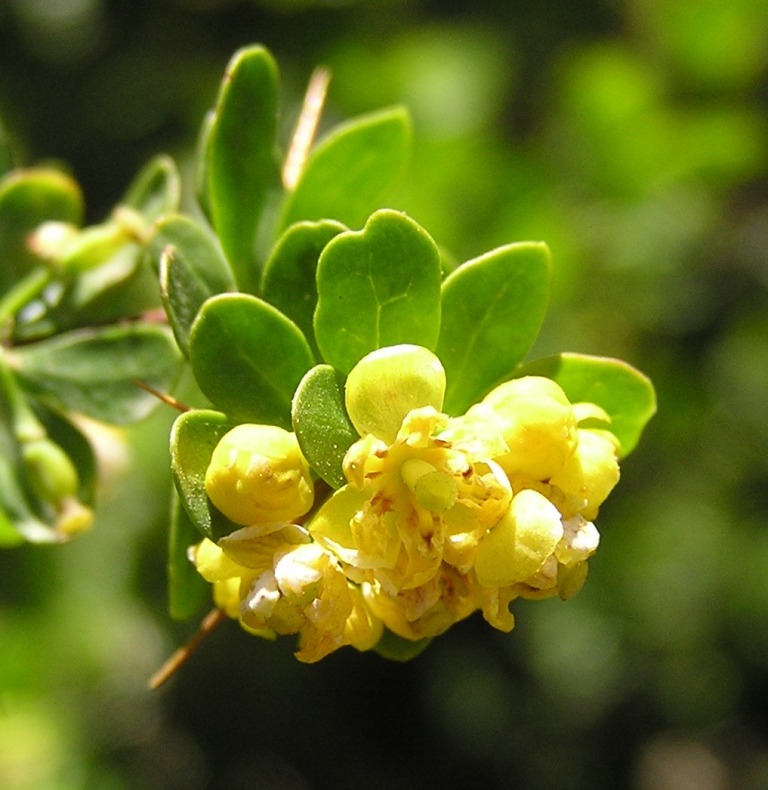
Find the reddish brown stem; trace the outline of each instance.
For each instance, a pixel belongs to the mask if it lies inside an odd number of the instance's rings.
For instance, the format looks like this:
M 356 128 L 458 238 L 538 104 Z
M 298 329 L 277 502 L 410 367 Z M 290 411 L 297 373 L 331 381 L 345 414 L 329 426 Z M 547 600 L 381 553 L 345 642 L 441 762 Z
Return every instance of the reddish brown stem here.
M 179 669 L 210 634 L 227 618 L 223 610 L 214 607 L 206 616 L 193 636 L 182 646 L 176 650 L 152 676 L 148 682 L 149 689 L 155 690 L 165 683 Z

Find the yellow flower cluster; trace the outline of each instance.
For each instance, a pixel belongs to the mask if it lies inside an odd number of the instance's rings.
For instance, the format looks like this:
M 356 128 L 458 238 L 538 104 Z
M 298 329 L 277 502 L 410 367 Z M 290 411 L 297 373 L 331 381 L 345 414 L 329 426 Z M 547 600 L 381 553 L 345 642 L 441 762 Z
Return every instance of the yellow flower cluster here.
M 286 523 L 311 510 L 308 470 L 292 434 L 284 431 L 266 454 L 258 441 L 242 444 L 236 436 L 225 437 L 213 458 L 207 481 L 211 501 L 245 527 L 215 544 L 205 541 L 191 552 L 200 573 L 214 584 L 216 603 L 247 628 L 261 635 L 300 634 L 298 658 L 313 662 L 344 644 L 366 649 L 375 645 L 384 627 L 408 641 L 432 637 L 479 609 L 490 625 L 507 632 L 515 625 L 508 606 L 514 598 L 572 597 L 585 581 L 588 558 L 595 552 L 600 537 L 592 521 L 619 477 L 617 440 L 606 428 L 609 418 L 596 404 L 572 404 L 554 380 L 532 376 L 512 380 L 497 387 L 463 416 L 451 418 L 440 411 L 446 380 L 439 360 L 429 350 L 414 346 L 398 346 L 369 353 L 348 376 L 346 410 L 361 436 L 345 453 L 343 469 L 347 482 L 312 514 L 304 528 Z M 259 514 L 242 508 L 244 497 L 258 503 Z M 238 426 L 242 429 L 264 431 L 264 426 Z

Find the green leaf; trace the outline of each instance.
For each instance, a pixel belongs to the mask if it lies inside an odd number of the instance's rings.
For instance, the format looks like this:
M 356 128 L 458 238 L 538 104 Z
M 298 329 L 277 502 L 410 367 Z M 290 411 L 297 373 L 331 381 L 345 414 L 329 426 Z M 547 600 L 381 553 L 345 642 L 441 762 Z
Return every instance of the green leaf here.
M 212 296 L 234 289 L 234 280 L 231 271 L 218 246 L 208 232 L 190 218 L 179 214 L 170 214 L 156 224 L 154 234 L 150 244 L 150 252 L 159 269 L 161 298 L 175 336 L 183 353 L 188 357 L 189 335 L 193 323 L 203 303 Z
M 262 295 L 264 299 L 288 316 L 302 331 L 315 352 L 319 356 L 314 337 L 313 317 L 317 301 L 316 271 L 320 254 L 330 240 L 347 228 L 332 219 L 318 222 L 300 222 L 287 229 L 277 242 L 265 266 L 262 283 Z
M 245 294 L 224 294 L 209 299 L 200 311 L 190 334 L 190 362 L 199 387 L 215 406 L 237 421 L 275 424 L 286 428 L 290 426 L 291 398 L 303 375 L 314 363 L 311 351 L 304 336 L 294 323 L 276 309 L 259 298 Z
M 411 123 L 409 114 L 404 108 L 394 107 L 354 119 L 338 126 L 311 151 L 296 188 L 286 199 L 280 224 L 282 228 L 301 220 L 316 220 L 334 218 L 350 227 L 360 227 L 369 215 L 379 204 L 379 199 L 390 184 L 403 173 L 410 155 L 411 141 Z
M 562 387 L 571 402 L 590 402 L 596 404 L 606 411 L 611 418 L 611 423 L 605 427 L 617 437 L 621 445 L 621 457 L 628 455 L 635 447 L 646 424 L 656 412 L 656 395 L 651 381 L 642 373 L 627 363 L 617 359 L 570 353 L 562 353 L 525 364 L 515 371 L 514 376 L 536 375 L 545 376 L 554 380 Z
M 275 152 L 278 75 L 276 66 L 270 54 L 262 47 L 249 47 L 238 51 L 230 61 L 220 89 L 213 117 L 206 127 L 203 143 L 202 180 L 203 205 L 208 206 L 212 223 L 234 272 L 239 289 L 255 293 L 259 280 L 254 251 L 257 227 L 271 189 L 279 184 L 279 169 Z
M 147 221 L 152 222 L 165 214 L 177 209 L 181 199 L 181 180 L 175 162 L 171 157 L 164 155 L 159 155 L 150 160 L 140 171 L 131 184 L 123 197 L 122 203 L 138 211 Z
M 428 647 L 431 642 L 431 638 L 424 638 L 416 641 L 405 639 L 385 628 L 379 641 L 373 650 L 386 659 L 404 662 L 411 660 L 420 654 Z
M 24 385 L 37 394 L 51 400 L 63 409 L 82 413 L 95 419 L 120 424 L 138 420 L 148 415 L 159 402 L 154 396 L 139 387 L 137 381 L 146 384 L 161 392 L 170 391 L 179 374 L 181 358 L 170 331 L 164 327 L 144 324 L 129 325 L 87 330 L 78 330 L 15 349 L 8 357 Z
M 362 231 L 350 231 L 340 234 L 330 241 L 321 255 L 317 271 L 318 299 L 314 322 L 316 339 L 325 361 L 346 374 L 367 353 L 383 346 L 409 343 L 434 349 L 440 328 L 440 257 L 434 241 L 416 222 L 400 212 L 387 209 L 372 214 Z
M 84 208 L 82 195 L 78 184 L 70 177 L 56 170 L 44 168 L 11 171 L 0 182 L 0 293 L 4 292 L 21 276 L 38 263 L 40 259 L 29 248 L 27 242 L 29 234 L 40 224 L 47 221 L 57 221 L 79 225 L 82 221 Z
M 224 414 L 210 410 L 191 410 L 180 415 L 172 426 L 170 440 L 171 468 L 181 502 L 194 527 L 204 536 L 214 541 L 240 527 L 226 519 L 211 503 L 205 491 L 205 476 L 213 452 L 220 439 L 235 426 Z
M 174 490 L 172 498 L 171 525 L 169 533 L 168 578 L 169 610 L 171 617 L 177 620 L 186 620 L 197 614 L 210 597 L 210 587 L 197 572 L 187 555 L 188 547 L 200 541 L 200 535 L 181 502 L 178 492 Z
M 346 413 L 344 389 L 345 377 L 329 365 L 316 365 L 304 377 L 296 390 L 292 405 L 292 422 L 302 453 L 315 471 L 335 489 L 345 484 L 346 479 L 342 470 L 342 460 L 350 445 L 360 438 Z
M 524 242 L 501 247 L 463 264 L 447 277 L 442 286 L 442 320 L 436 352 L 446 370 L 447 384 L 444 411 L 453 415 L 461 414 L 503 378 L 508 377 L 530 349 L 538 333 L 545 314 L 549 294 L 550 252 L 544 243 Z
M 33 320 L 19 320 L 14 328 L 14 339 L 18 341 L 29 341 L 44 336 L 77 328 L 113 323 L 126 317 L 133 317 L 160 305 L 156 276 L 150 267 L 143 264 L 140 246 L 130 243 L 123 246 L 107 261 L 64 282 L 59 299 L 49 305 L 47 310 L 38 314 L 30 311 Z

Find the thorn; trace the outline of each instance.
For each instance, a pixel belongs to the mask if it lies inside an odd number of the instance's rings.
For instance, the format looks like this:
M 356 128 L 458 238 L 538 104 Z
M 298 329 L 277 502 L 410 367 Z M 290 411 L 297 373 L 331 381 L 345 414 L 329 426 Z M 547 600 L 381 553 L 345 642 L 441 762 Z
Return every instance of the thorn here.
M 191 656 L 203 642 L 226 618 L 225 611 L 214 607 L 204 618 L 196 632 L 186 643 L 175 651 L 151 677 L 148 682 L 148 687 L 152 690 L 156 690 L 171 678 Z
M 165 404 L 174 408 L 183 413 L 189 411 L 190 407 L 179 401 L 170 395 L 159 391 L 147 383 L 134 379 L 132 383 L 136 386 L 144 390 L 158 399 Z
M 324 67 L 317 67 L 311 76 L 283 168 L 282 175 L 283 187 L 289 192 L 295 188 L 300 178 L 312 145 L 323 110 L 331 75 L 329 70 Z

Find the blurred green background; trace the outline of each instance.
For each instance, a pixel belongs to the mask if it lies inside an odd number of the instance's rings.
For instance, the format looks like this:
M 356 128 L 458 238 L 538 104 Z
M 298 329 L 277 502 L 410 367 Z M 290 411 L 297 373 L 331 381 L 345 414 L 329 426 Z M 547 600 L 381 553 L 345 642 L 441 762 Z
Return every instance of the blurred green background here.
M 0 553 L 0 787 L 16 790 L 267 788 L 461 788 L 711 790 L 768 788 L 768 45 L 767 0 L 574 0 L 444 2 L 415 0 L 0 0 L 0 116 L 23 164 L 50 159 L 66 162 L 84 187 L 91 221 L 100 221 L 150 154 L 166 150 L 187 168 L 198 127 L 231 53 L 250 42 L 267 44 L 281 65 L 286 135 L 313 65 L 324 63 L 333 71 L 327 123 L 393 103 L 406 103 L 415 118 L 416 148 L 411 172 L 389 203 L 410 213 L 461 261 L 515 239 L 546 239 L 556 262 L 551 310 L 534 355 L 569 350 L 623 357 L 653 377 L 661 408 L 597 521 L 603 540 L 584 590 L 576 600 L 515 603 L 516 630 L 503 636 L 475 617 L 441 637 L 418 659 L 404 666 L 345 649 L 312 667 L 297 664 L 288 641 L 272 644 L 251 638 L 227 622 L 165 688 L 151 694 L 145 680 L 195 626 L 171 622 L 164 609 L 168 410 L 130 432 L 127 449 L 105 434 L 106 480 L 95 530 L 63 548 L 25 547 Z

